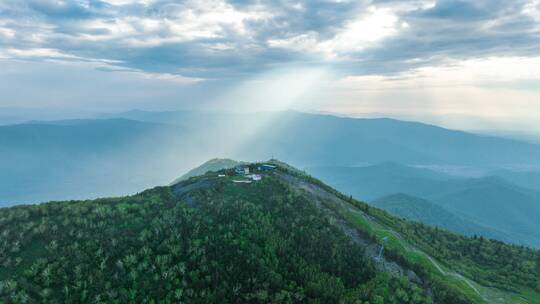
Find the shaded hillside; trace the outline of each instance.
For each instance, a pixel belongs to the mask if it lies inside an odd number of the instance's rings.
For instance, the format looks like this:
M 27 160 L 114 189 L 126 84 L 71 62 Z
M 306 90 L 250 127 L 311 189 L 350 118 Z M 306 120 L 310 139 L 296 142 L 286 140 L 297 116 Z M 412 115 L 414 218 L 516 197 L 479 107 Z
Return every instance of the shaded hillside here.
M 10 302 L 56 302 L 69 303 L 96 302 L 225 303 L 229 302 L 352 303 L 515 303 L 516 299 L 524 299 L 530 303 L 539 299 L 540 252 L 484 239 L 472 239 L 395 218 L 382 211 L 346 197 L 326 185 L 291 168 L 280 165 L 276 172 L 263 174 L 262 181 L 246 184 L 234 183 L 238 178 L 231 170 L 194 177 L 169 187 L 158 187 L 130 197 L 84 201 L 60 202 L 0 209 L 0 229 L 4 232 L 0 248 L 0 300 Z M 379 258 L 378 252 L 383 241 L 386 253 Z
M 398 193 L 382 197 L 371 202 L 370 204 L 387 211 L 392 214 L 409 220 L 418 222 L 435 227 L 439 227 L 453 232 L 468 236 L 482 236 L 494 239 L 498 239 L 508 242 L 516 241 L 509 236 L 496 230 L 487 228 L 465 219 L 429 201 L 402 193 Z
M 436 202 L 447 209 L 459 214 L 462 214 L 478 223 L 506 231 L 516 238 L 515 242 L 530 244 L 540 248 L 540 230 L 538 225 L 540 217 L 540 200 L 535 192 L 512 185 L 499 178 L 482 178 L 482 179 L 468 181 L 467 188 L 437 198 Z
M 540 215 L 540 196 L 537 191 L 517 186 L 499 177 L 465 178 L 460 178 L 433 171 L 396 164 L 385 164 L 363 167 L 315 167 L 306 169 L 309 173 L 321 179 L 340 190 L 357 198 L 373 201 L 381 197 L 398 193 L 402 193 L 412 196 L 424 198 L 443 207 L 454 215 L 492 230 L 495 230 L 503 234 L 479 234 L 488 237 L 493 237 L 519 244 L 525 244 L 529 246 L 540 247 L 539 230 L 536 223 Z

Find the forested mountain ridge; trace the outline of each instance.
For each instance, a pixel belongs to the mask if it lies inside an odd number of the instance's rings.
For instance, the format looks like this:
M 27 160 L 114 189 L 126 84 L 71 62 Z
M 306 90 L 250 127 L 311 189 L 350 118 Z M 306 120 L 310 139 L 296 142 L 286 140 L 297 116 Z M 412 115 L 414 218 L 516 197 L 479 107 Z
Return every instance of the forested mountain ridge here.
M 249 184 L 233 182 L 241 179 L 231 169 L 208 173 L 167 187 L 158 187 L 133 196 L 89 201 L 68 201 L 0 209 L 0 299 L 6 302 L 53 303 L 107 302 L 176 303 L 271 302 L 292 303 L 534 303 L 539 299 L 540 253 L 535 250 L 480 238 L 468 238 L 392 217 L 385 212 L 345 196 L 319 181 L 276 161 L 276 172 L 261 172 L 263 179 Z M 378 256 L 381 243 L 385 244 L 384 255 Z

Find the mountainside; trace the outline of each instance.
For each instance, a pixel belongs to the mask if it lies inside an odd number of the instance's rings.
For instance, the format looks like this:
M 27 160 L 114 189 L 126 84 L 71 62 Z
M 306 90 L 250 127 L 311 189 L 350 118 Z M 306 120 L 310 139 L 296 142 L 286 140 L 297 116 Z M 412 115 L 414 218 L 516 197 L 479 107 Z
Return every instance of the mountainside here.
M 470 236 L 482 236 L 507 242 L 516 241 L 504 233 L 479 225 L 469 220 L 464 219 L 432 202 L 416 197 L 400 193 L 379 198 L 369 203 L 378 208 L 388 211 L 390 214 L 435 227 L 440 227 L 459 234 Z
M 274 171 L 259 172 L 263 180 L 250 183 L 236 183 L 244 178 L 234 175 L 234 170 L 224 170 L 194 177 L 168 187 L 158 187 L 133 196 L 89 201 L 69 201 L 0 209 L 0 263 L 0 300 L 7 302 L 66 303 L 97 302 L 224 303 L 228 302 L 347 303 L 536 303 L 540 298 L 540 251 L 480 238 L 468 238 L 393 217 L 385 212 L 345 196 L 319 181 L 281 163 L 273 163 L 279 167 Z M 384 254 L 379 256 L 380 244 L 385 246 Z M 257 165 L 253 163 L 251 170 L 256 171 Z
M 439 205 L 456 216 L 478 224 L 491 230 L 496 230 L 502 234 L 493 234 L 483 230 L 478 234 L 484 236 L 540 248 L 540 231 L 536 223 L 540 217 L 540 196 L 538 191 L 525 188 L 515 185 L 499 177 L 466 178 L 453 176 L 429 170 L 391 163 L 362 167 L 313 167 L 307 168 L 308 172 L 340 190 L 357 198 L 373 202 L 379 198 L 397 193 L 403 193 L 408 195 L 422 198 Z

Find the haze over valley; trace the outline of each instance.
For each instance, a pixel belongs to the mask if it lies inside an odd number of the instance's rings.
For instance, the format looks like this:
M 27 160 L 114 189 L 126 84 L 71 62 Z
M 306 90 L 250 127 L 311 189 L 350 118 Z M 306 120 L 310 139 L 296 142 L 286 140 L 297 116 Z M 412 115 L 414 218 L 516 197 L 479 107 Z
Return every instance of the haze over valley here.
M 100 118 L 51 121 L 35 121 L 13 125 L 0 126 L 0 136 L 3 167 L 0 200 L 3 204 L 30 203 L 51 200 L 107 196 L 134 193 L 146 187 L 167 184 L 180 174 L 211 158 L 220 157 L 251 161 L 276 157 L 302 168 L 343 166 L 354 167 L 392 162 L 408 165 L 435 168 L 468 168 L 483 176 L 494 172 L 528 188 L 534 188 L 535 169 L 540 166 L 540 146 L 529 143 L 445 129 L 431 125 L 387 119 L 359 119 L 295 112 L 281 112 L 241 114 L 190 111 L 174 112 L 155 112 L 133 111 L 114 114 L 102 114 Z M 346 174 L 340 177 L 356 184 L 354 174 Z M 372 187 L 361 187 L 356 191 L 373 191 Z M 373 195 L 358 195 L 363 199 L 371 200 Z M 391 185 L 382 185 L 383 176 L 380 187 L 391 189 Z

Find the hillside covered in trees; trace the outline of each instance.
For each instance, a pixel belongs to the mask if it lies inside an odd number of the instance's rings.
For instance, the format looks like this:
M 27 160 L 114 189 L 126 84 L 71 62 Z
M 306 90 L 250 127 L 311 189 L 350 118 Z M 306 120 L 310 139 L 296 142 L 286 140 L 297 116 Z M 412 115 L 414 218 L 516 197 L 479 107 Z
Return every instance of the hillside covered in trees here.
M 320 303 L 535 303 L 540 297 L 540 251 L 481 238 L 469 238 L 393 217 L 385 212 L 343 195 L 326 185 L 282 163 L 274 171 L 259 172 L 263 180 L 247 183 L 235 183 L 246 178 L 236 176 L 232 168 L 190 178 L 168 187 L 157 187 L 132 196 L 84 201 L 66 201 L 0 209 L 0 303 Z M 251 171 L 257 171 L 257 164 L 251 164 Z M 384 253 L 379 255 L 382 243 L 385 247 Z

